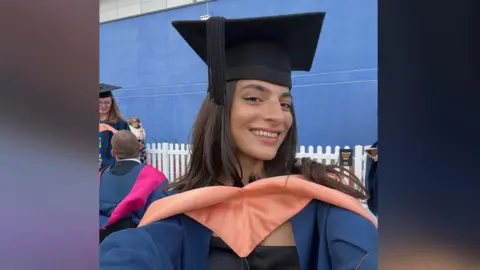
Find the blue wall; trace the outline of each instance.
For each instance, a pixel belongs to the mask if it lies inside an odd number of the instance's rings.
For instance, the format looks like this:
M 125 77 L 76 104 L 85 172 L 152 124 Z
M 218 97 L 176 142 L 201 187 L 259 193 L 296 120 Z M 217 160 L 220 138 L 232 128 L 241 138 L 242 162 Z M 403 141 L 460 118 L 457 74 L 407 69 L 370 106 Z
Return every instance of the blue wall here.
M 317 11 L 323 11 L 327 13 L 314 64 L 310 73 L 294 73 L 294 87 L 292 91 L 295 99 L 300 145 L 346 145 L 369 144 L 376 140 L 377 128 L 377 0 L 218 0 L 209 3 L 209 11 L 214 15 L 224 16 L 228 18 L 273 15 Z M 125 117 L 138 116 L 143 121 L 149 140 L 176 142 L 188 142 L 188 138 L 193 121 L 206 92 L 206 69 L 205 65 L 174 30 L 170 23 L 172 20 L 189 19 L 197 19 L 206 12 L 206 3 L 160 12 L 125 20 L 102 24 L 100 30 L 100 77 L 102 82 L 124 86 L 122 90 L 116 91 L 115 95 Z

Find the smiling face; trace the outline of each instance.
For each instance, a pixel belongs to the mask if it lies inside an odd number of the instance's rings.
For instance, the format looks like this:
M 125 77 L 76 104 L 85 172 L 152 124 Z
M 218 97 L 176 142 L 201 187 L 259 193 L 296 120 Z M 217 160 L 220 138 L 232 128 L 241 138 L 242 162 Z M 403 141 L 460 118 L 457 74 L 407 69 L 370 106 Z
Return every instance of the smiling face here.
M 244 80 L 240 81 L 227 81 L 223 107 L 215 104 L 208 92 L 203 102 L 192 128 L 191 139 L 191 153 L 189 166 L 184 176 L 170 187 L 176 190 L 186 191 L 202 187 L 217 185 L 226 185 L 243 186 L 249 180 L 252 175 L 260 177 L 276 176 L 289 174 L 294 166 L 297 144 L 297 135 L 294 110 L 291 97 L 288 88 L 256 80 Z
M 230 125 L 231 133 L 237 148 L 238 154 L 253 159 L 266 161 L 274 159 L 280 146 L 284 140 L 292 125 L 293 119 L 291 108 L 292 106 L 292 98 L 290 94 L 289 88 L 257 80 L 242 80 L 237 82 L 233 97 L 231 112 Z
M 134 127 L 135 128 L 139 128 L 140 126 L 140 122 L 138 118 L 136 117 L 132 117 L 130 121 L 130 125 Z
M 112 104 L 112 98 L 110 97 L 106 97 L 104 98 L 99 98 L 99 113 L 102 114 L 108 114 L 110 111 Z

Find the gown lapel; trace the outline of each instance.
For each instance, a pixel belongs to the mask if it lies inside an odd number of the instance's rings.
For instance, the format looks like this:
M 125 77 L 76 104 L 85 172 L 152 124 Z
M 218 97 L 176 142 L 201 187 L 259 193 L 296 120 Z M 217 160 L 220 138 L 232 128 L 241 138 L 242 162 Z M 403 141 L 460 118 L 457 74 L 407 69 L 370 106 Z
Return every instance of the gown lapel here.
M 196 221 L 185 215 L 183 215 L 183 224 L 184 232 L 183 239 L 182 262 L 182 270 L 207 270 L 208 260 L 210 248 L 210 244 L 212 233 L 209 229 Z
M 316 235 L 318 234 L 316 231 L 316 205 L 315 201 L 312 201 L 301 211 L 296 215 L 290 219 L 290 223 L 291 223 L 298 254 L 302 270 L 307 270 L 311 269 L 310 264 L 312 256 L 312 252 L 316 252 L 315 246 L 315 239 L 317 239 Z
M 209 229 L 191 218 L 187 216 L 183 216 L 184 238 L 183 237 L 182 270 L 207 270 L 209 251 L 210 253 L 210 244 L 212 233 Z M 301 211 L 296 215 L 290 219 L 302 270 L 307 270 L 311 269 L 312 255 L 317 253 L 316 247 L 318 247 L 318 243 L 314 240 L 318 238 L 318 232 L 316 231 L 317 209 L 317 204 L 313 200 Z

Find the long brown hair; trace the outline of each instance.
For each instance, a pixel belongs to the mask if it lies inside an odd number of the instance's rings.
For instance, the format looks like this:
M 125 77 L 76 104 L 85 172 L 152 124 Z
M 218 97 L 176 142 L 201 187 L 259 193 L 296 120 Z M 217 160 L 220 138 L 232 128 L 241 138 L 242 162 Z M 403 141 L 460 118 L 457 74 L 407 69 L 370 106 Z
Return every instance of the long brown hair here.
M 203 187 L 229 184 L 218 181 L 221 175 L 225 175 L 232 181 L 234 186 L 242 186 L 242 172 L 239 161 L 236 155 L 236 146 L 230 130 L 230 116 L 236 82 L 227 82 L 224 106 L 219 106 L 213 103 L 207 93 L 192 129 L 191 146 L 191 158 L 186 173 L 177 181 L 170 184 L 169 188 L 181 192 Z M 292 125 L 273 160 L 265 161 L 264 165 L 266 177 L 294 174 L 301 174 L 311 181 L 343 192 L 359 199 L 368 199 L 368 192 L 359 179 L 344 168 L 334 165 L 325 165 L 306 158 L 296 159 L 297 145 L 297 130 L 293 105 L 291 111 L 293 119 Z M 346 177 L 357 185 L 359 190 L 342 183 L 341 179 Z
M 111 99 L 112 101 L 110 109 L 109 114 L 106 120 L 107 123 L 114 124 L 119 120 L 126 122 L 121 113 L 116 101 L 114 97 L 112 95 Z

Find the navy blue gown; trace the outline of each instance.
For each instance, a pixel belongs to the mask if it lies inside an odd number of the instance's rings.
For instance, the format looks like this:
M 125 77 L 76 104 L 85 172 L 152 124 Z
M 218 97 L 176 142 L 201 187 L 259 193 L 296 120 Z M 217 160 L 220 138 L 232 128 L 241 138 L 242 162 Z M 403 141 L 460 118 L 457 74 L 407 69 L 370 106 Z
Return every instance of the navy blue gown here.
M 312 200 L 304 209 L 290 219 L 294 236 L 296 247 L 284 247 L 276 252 L 270 247 L 258 247 L 246 258 L 241 258 L 232 252 L 213 236 L 211 230 L 186 215 L 181 214 L 134 229 L 128 229 L 111 234 L 100 246 L 100 270 L 213 270 L 228 269 L 235 270 L 239 269 L 318 270 L 378 270 L 378 253 L 377 246 L 378 236 L 377 229 L 371 221 L 355 213 L 318 200 Z M 279 260 L 284 264 L 278 265 Z
M 154 201 L 163 197 L 163 190 L 168 183 L 165 175 L 156 169 L 148 165 L 132 160 L 120 160 L 115 164 L 105 169 L 100 176 L 99 226 L 100 230 L 100 242 L 111 233 L 126 228 L 135 228 L 138 224 L 150 204 Z
M 100 142 L 101 146 L 99 150 L 100 158 L 101 156 L 102 161 L 100 169 L 101 170 L 111 165 L 115 164 L 115 158 L 112 156 L 111 151 L 111 140 L 114 134 L 110 131 L 102 131 L 104 132 L 99 132 Z M 118 131 L 119 130 L 129 130 L 130 132 L 130 128 L 127 122 L 119 119 L 120 120 L 117 120 L 115 124 L 111 124 L 104 121 L 101 121 L 100 123 L 109 125 Z

